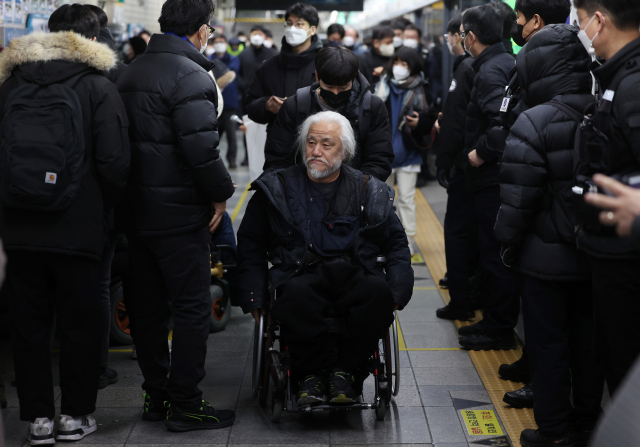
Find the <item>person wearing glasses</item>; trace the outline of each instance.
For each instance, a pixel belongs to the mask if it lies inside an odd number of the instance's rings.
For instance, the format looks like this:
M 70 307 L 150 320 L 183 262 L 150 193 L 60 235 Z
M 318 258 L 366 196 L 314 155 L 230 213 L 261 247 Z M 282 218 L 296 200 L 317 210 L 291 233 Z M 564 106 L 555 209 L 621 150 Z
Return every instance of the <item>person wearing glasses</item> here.
M 324 46 L 316 34 L 319 23 L 318 11 L 311 5 L 300 3 L 296 3 L 285 12 L 285 35 L 283 39 L 281 52 L 267 61 L 259 67 L 250 85 L 245 98 L 245 109 L 250 119 L 260 124 L 268 124 L 267 130 L 268 134 L 285 99 L 292 96 L 301 88 L 310 86 L 315 80 L 315 56 Z
M 163 5 L 159 21 L 162 34 L 152 35 L 146 53 L 129 66 L 118 80 L 117 86 L 129 116 L 132 159 L 131 173 L 122 204 L 116 211 L 116 226 L 127 235 L 130 245 L 129 274 L 123 283 L 128 297 L 126 302 L 139 364 L 145 380 L 142 386 L 145 392 L 143 421 L 165 421 L 167 429 L 179 432 L 227 427 L 235 421 L 234 411 L 214 409 L 206 402 L 198 385 L 205 376 L 205 356 L 211 315 L 210 276 L 210 236 L 221 222 L 226 208 L 226 201 L 234 193 L 234 185 L 219 153 L 219 140 L 217 116 L 218 96 L 215 84 L 209 73 L 214 64 L 204 54 L 213 31 L 208 24 L 214 12 L 212 0 L 167 0 Z M 170 318 L 174 321 L 171 357 L 167 342 Z

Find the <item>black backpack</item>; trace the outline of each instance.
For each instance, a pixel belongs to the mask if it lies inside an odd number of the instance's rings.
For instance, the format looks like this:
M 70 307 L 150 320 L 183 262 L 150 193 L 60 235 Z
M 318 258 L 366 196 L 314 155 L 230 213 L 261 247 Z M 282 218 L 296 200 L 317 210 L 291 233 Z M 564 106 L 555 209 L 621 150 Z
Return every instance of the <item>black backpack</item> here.
M 77 195 L 84 172 L 85 162 L 85 149 L 83 131 L 82 108 L 78 97 L 73 89 L 85 72 L 77 75 L 60 84 L 41 85 L 27 82 L 14 73 L 19 85 L 10 94 L 5 104 L 0 125 L 0 204 L 7 208 L 17 208 L 40 211 L 58 211 L 67 208 Z

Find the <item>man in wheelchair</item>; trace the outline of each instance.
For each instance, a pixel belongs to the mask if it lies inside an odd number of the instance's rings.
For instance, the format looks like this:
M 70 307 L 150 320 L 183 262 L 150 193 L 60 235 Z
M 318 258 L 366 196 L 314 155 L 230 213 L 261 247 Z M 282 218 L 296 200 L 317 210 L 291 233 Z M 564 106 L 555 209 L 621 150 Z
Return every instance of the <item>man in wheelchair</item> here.
M 338 113 L 326 111 L 307 118 L 301 127 L 297 143 L 305 164 L 264 174 L 251 185 L 255 193 L 248 205 L 238 234 L 239 286 L 240 302 L 245 313 L 251 312 L 257 322 L 269 305 L 269 294 L 277 289 L 277 297 L 271 309 L 272 318 L 280 323 L 282 338 L 279 346 L 288 348 L 292 362 L 292 370 L 299 380 L 298 407 L 320 403 L 327 395 L 331 404 L 354 403 L 358 393 L 354 391 L 354 374 L 372 355 L 380 338 L 394 320 L 394 309 L 402 309 L 411 298 L 414 278 L 406 234 L 393 209 L 394 191 L 383 182 L 345 165 L 354 154 L 356 143 L 350 122 Z M 380 255 L 387 259 L 383 267 L 376 261 Z M 270 258 L 274 265 L 268 269 Z

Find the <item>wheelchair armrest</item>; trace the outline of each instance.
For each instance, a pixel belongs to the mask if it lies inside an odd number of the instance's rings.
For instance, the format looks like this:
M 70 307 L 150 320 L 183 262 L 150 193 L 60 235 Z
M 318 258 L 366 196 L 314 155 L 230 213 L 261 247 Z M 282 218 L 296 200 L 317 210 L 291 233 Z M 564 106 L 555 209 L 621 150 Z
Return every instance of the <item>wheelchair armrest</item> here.
M 379 265 L 384 266 L 387 264 L 387 260 L 385 256 L 381 255 L 378 255 L 376 259 L 376 263 Z
M 237 252 L 235 248 L 229 245 L 219 244 L 215 246 L 217 250 L 220 254 L 225 251 L 230 253 L 230 260 L 223 263 L 225 269 L 237 267 Z

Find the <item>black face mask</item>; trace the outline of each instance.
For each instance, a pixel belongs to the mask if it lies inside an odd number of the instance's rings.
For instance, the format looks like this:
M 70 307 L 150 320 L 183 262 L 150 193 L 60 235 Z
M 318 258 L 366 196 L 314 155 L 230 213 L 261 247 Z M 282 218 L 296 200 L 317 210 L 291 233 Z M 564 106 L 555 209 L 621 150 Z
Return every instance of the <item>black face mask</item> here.
M 531 19 L 524 25 L 520 25 L 516 22 L 514 22 L 511 32 L 512 39 L 518 46 L 523 47 L 527 43 L 527 39 L 533 32 L 528 34 L 526 38 L 523 36 L 523 32 L 524 26 L 529 23 Z
M 337 94 L 322 88 L 320 88 L 320 95 L 326 104 L 331 108 L 336 109 L 342 106 L 348 102 L 350 98 L 352 90 L 351 89 L 344 91 L 340 92 Z

